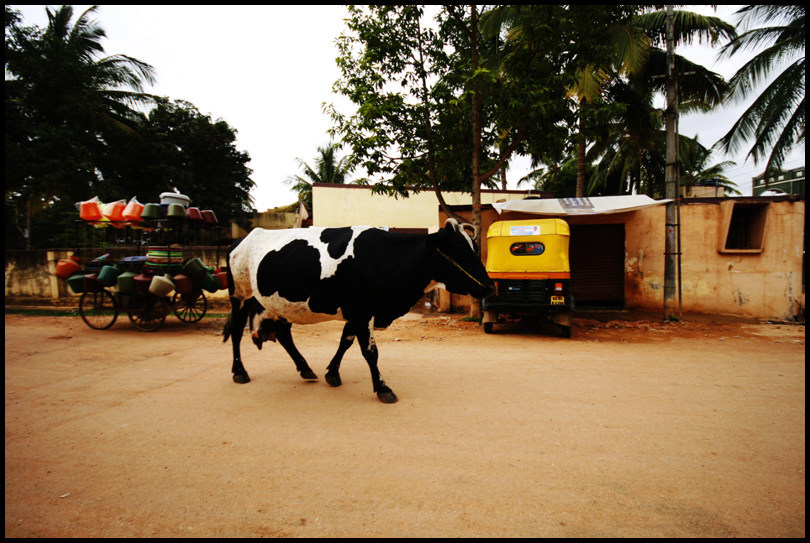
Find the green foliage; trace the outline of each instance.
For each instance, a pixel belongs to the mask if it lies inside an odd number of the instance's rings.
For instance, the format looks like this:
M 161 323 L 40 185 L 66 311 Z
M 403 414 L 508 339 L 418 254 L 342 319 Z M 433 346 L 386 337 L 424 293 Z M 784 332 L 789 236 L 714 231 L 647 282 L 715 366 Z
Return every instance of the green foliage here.
M 23 26 L 20 14 L 5 6 L 5 177 L 6 247 L 72 245 L 65 239 L 73 236 L 73 229 L 65 226 L 78 217 L 73 203 L 97 196 L 104 202 L 137 196 L 142 202 L 157 201 L 159 193 L 175 187 L 192 197 L 194 205 L 214 211 L 220 221 L 243 218 L 251 211 L 249 156 L 235 149 L 235 131 L 223 121 L 213 121 L 188 103 L 174 103 L 142 92 L 144 85 L 154 83 L 152 66 L 126 55 L 103 56 L 105 32 L 91 17 L 97 9 L 95 5 L 75 18 L 72 6 L 46 10 L 48 23 L 45 29 Z M 135 107 L 155 105 L 148 117 Z
M 762 48 L 753 58 L 740 68 L 730 81 L 730 98 L 739 102 L 760 89 L 762 81 L 781 68 L 774 81 L 767 85 L 718 144 L 724 151 L 735 151 L 747 144 L 752 144 L 748 154 L 757 164 L 765 159 L 767 172 L 779 170 L 790 151 L 797 146 L 803 146 L 805 137 L 805 84 L 806 80 L 805 61 L 805 5 L 748 5 L 737 12 L 747 30 L 724 48 L 723 55 L 731 56 L 750 48 Z M 765 23 L 764 27 L 751 28 L 758 23 Z
M 332 106 L 326 107 L 334 122 L 333 136 L 339 137 L 375 184 L 375 190 L 404 194 L 407 186 L 424 187 L 432 185 L 431 175 L 441 183 L 443 188 L 461 189 L 469 179 L 469 131 L 463 132 L 470 106 L 453 91 L 459 85 L 457 73 L 450 71 L 450 56 L 444 49 L 444 41 L 437 30 L 422 27 L 422 8 L 414 6 L 369 6 L 364 9 L 349 6 L 348 31 L 337 39 L 341 77 L 333 87 L 334 92 L 345 96 L 358 108 L 354 114 L 345 117 Z
M 249 155 L 236 148 L 236 131 L 223 120 L 214 120 L 198 111 L 192 103 L 161 98 L 156 100 L 156 105 L 134 133 L 121 135 L 112 142 L 117 152 L 105 155 L 98 165 L 103 175 L 104 193 L 113 198 L 136 196 L 142 203 L 159 201 L 159 194 L 175 188 L 190 197 L 193 206 L 214 211 L 219 221 L 234 219 L 245 225 L 254 211 L 249 191 L 255 186 L 250 177 Z
M 549 191 L 559 198 L 576 197 L 577 171 L 577 156 L 569 156 L 561 164 L 554 163 L 538 169 L 526 176 L 521 182 L 528 182 L 533 184 L 534 188 L 544 191 Z
M 665 134 L 662 128 L 663 112 L 653 107 L 653 95 L 664 91 L 666 79 L 666 52 L 657 46 L 662 44 L 665 22 L 664 11 L 637 14 L 629 23 L 629 28 L 646 32 L 650 44 L 644 62 L 612 77 L 599 97 L 604 103 L 596 116 L 586 111 L 585 133 L 592 144 L 587 152 L 586 163 L 595 165 L 586 172 L 587 183 L 583 195 L 629 194 L 634 191 L 656 197 L 664 197 Z M 727 85 L 721 76 L 676 54 L 674 63 L 679 83 L 679 107 L 681 111 L 707 111 L 722 104 Z M 687 12 L 675 11 L 676 39 L 686 43 L 696 39 L 712 42 L 735 35 L 733 27 L 716 18 L 702 16 Z M 688 138 L 680 137 L 683 146 L 688 146 Z M 683 147 L 680 160 L 685 164 Z
M 577 73 L 614 57 L 617 49 L 604 45 L 611 23 L 627 20 L 636 10 L 626 6 L 503 6 L 482 14 L 479 26 L 474 26 L 469 10 L 448 4 L 439 10 L 434 21 L 424 21 L 421 7 L 370 6 L 365 8 L 351 7 L 346 32 L 338 40 L 340 77 L 333 89 L 356 105 L 356 113 L 346 116 L 330 105 L 326 108 L 334 120 L 333 134 L 342 138 L 374 181 L 376 189 L 403 194 L 406 186 L 470 191 L 475 182 L 494 187 L 494 175 L 513 152 L 539 157 L 564 155 L 576 117 L 566 94 L 577 82 Z M 473 180 L 474 141 L 480 137 L 480 152 L 474 154 L 481 164 L 477 179 Z M 480 132 L 474 132 L 474 101 L 480 104 Z M 593 104 L 591 117 L 598 119 L 610 105 Z M 630 60 L 639 50 L 628 47 L 619 51 Z
M 315 169 L 300 158 L 297 159 L 299 165 L 303 170 L 304 176 L 296 175 L 289 176 L 285 181 L 299 196 L 299 202 L 303 203 L 310 212 L 312 211 L 312 186 L 316 183 L 326 183 L 343 184 L 349 182 L 348 178 L 354 167 L 350 155 L 339 159 L 336 155 L 341 145 L 332 143 L 317 148 L 317 155 L 314 162 Z M 359 179 L 351 182 L 355 184 L 365 184 L 365 179 Z
M 725 175 L 724 170 L 736 164 L 731 161 L 724 161 L 714 164 L 708 164 L 713 151 L 701 145 L 696 135 L 695 139 L 682 137 L 681 144 L 679 145 L 681 162 L 680 173 L 680 183 L 681 187 L 706 186 L 714 186 L 723 188 L 726 194 L 741 194 L 734 182 Z
M 140 92 L 142 82 L 152 82 L 152 67 L 122 54 L 98 58 L 103 52 L 101 41 L 105 32 L 90 18 L 97 7 L 91 7 L 73 21 L 73 7 L 63 6 L 56 11 L 46 8 L 48 23 L 46 28 L 24 27 L 18 14 L 6 6 L 5 14 L 6 60 L 5 101 L 6 123 L 5 174 L 5 206 L 17 228 L 6 232 L 6 243 L 13 246 L 22 243 L 15 234 L 26 231 L 32 216 L 53 205 L 51 215 L 71 203 L 89 197 L 99 179 L 97 161 L 106 148 L 106 138 L 117 132 L 130 131 L 140 116 L 130 105 L 147 102 L 151 97 Z M 43 232 L 53 232 L 62 219 L 50 217 L 53 222 Z M 26 244 L 46 245 L 50 240 L 27 238 Z M 38 230 L 31 224 L 32 235 Z

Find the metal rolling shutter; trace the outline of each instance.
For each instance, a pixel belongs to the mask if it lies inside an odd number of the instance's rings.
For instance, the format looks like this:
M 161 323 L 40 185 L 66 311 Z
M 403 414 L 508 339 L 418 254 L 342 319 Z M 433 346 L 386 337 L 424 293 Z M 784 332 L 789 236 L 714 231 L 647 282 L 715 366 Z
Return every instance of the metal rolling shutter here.
M 571 265 L 571 282 L 572 296 L 577 307 L 592 306 L 624 307 L 624 274 L 625 240 L 624 224 L 600 224 L 598 225 L 571 225 L 570 255 Z

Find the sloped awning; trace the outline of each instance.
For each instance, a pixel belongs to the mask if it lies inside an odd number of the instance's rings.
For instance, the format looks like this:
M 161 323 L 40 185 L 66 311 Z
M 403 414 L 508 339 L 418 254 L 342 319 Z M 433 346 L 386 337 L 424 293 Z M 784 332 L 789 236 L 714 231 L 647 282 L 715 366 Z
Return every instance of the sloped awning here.
M 590 215 L 620 213 L 668 203 L 672 201 L 668 199 L 662 200 L 655 200 L 645 195 L 625 195 L 621 196 L 606 196 L 583 198 L 535 199 L 506 201 L 491 204 L 500 213 L 511 211 L 544 215 L 566 216 L 577 215 Z

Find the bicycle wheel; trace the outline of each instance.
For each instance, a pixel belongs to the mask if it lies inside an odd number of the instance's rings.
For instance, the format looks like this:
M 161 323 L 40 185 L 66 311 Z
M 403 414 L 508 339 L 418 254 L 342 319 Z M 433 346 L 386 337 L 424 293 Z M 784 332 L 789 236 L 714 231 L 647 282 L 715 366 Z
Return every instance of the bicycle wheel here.
M 166 316 L 169 311 L 169 307 L 165 299 L 146 294 L 146 295 L 141 294 L 138 300 L 133 303 L 133 307 L 128 313 L 129 318 L 134 325 L 140 330 L 149 332 L 157 330 L 165 321 Z
M 207 310 L 207 302 L 206 298 L 202 292 L 197 292 L 189 294 L 181 294 L 176 292 L 173 297 L 172 304 L 176 316 L 182 321 L 188 323 L 192 323 L 197 322 L 203 318 Z
M 82 319 L 88 326 L 94 329 L 101 330 L 107 329 L 115 323 L 118 315 L 118 308 L 116 300 L 110 292 L 105 289 L 95 292 L 83 292 L 79 300 L 79 312 Z

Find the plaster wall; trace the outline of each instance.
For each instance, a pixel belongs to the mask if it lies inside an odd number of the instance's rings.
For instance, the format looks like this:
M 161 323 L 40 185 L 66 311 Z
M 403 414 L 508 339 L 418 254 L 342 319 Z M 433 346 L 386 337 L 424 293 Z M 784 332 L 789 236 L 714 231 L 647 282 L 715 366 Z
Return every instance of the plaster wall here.
M 790 321 L 803 311 L 802 272 L 804 244 L 804 201 L 771 202 L 767 204 L 767 212 L 761 252 L 723 252 L 729 221 L 734 200 L 727 200 L 720 203 L 686 203 L 681 206 L 682 296 L 684 312 L 715 314 Z M 626 308 L 661 310 L 663 306 L 665 220 L 665 206 L 636 211 L 626 223 L 625 292 Z
M 313 190 L 313 226 L 334 227 L 360 225 L 395 228 L 434 228 L 438 225 L 437 218 L 438 200 L 432 189 L 417 193 L 411 192 L 407 198 L 372 193 L 371 187 L 342 185 L 334 186 L 314 185 Z M 527 191 L 506 191 L 482 190 L 482 204 L 489 204 L 500 200 L 523 199 L 527 196 Z M 471 205 L 471 195 L 463 192 L 442 192 L 443 197 L 448 205 Z

